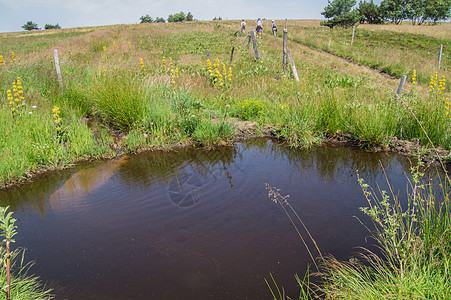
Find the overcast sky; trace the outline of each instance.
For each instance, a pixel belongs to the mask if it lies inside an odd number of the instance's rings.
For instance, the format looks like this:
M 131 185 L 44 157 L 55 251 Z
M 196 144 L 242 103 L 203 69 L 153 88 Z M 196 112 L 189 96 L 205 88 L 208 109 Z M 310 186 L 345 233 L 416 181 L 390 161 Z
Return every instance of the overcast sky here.
M 139 23 L 140 17 L 148 14 L 152 17 L 162 17 L 167 19 L 168 15 L 180 12 L 191 12 L 196 20 L 211 20 L 215 17 L 221 17 L 225 19 L 254 19 L 259 17 L 270 19 L 324 19 L 321 13 L 328 2 L 327 0 L 316 0 L 312 1 L 304 0 L 180 0 L 72 0 L 65 1 L 51 0 L 0 0 L 0 32 L 22 31 L 21 26 L 28 21 L 32 21 L 42 28 L 47 24 L 58 24 L 63 28 L 121 24 L 132 24 Z

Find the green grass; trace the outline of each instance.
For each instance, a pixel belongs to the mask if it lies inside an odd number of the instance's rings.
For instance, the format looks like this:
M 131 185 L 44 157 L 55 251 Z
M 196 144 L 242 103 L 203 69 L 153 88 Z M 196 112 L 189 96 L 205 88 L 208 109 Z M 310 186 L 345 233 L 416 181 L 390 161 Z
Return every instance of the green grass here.
M 16 250 L 12 255 L 12 261 L 11 288 L 11 299 L 26 300 L 44 300 L 53 299 L 53 295 L 51 293 L 51 289 L 46 288 L 45 286 L 37 276 L 30 274 L 30 270 L 33 264 L 32 263 L 24 264 L 24 255 L 25 250 L 20 251 Z M 0 283 L 2 287 L 6 287 L 6 268 L 2 266 L 0 269 Z M 6 299 L 6 293 L 0 293 L 0 299 Z M 1 253 L 4 258 L 4 248 Z
M 17 57 L 17 54 L 23 55 L 28 55 L 41 52 L 43 50 L 49 50 L 54 47 L 59 43 L 66 40 L 78 37 L 82 35 L 86 34 L 87 30 L 80 31 L 73 29 L 61 31 L 63 30 L 35 32 L 8 33 L 7 39 L 3 35 L 0 44 L 0 54 L 7 58 L 11 57 L 11 51 L 15 51 Z M 20 50 L 18 49 L 18 45 L 21 45 Z
M 417 167 L 410 170 L 412 172 L 407 190 L 408 198 L 406 203 L 402 204 L 388 181 L 389 192 L 373 189 L 360 178 L 358 180 L 368 205 L 360 209 L 373 223 L 374 227 L 367 228 L 369 232 L 380 248 L 377 254 L 361 247 L 357 256 L 347 261 L 340 261 L 332 256 L 323 256 L 317 246 L 315 252 L 320 256 L 316 260 L 310 255 L 317 268 L 313 273 L 308 269 L 303 279 L 295 276 L 301 290 L 298 299 L 449 299 L 451 295 L 451 259 L 449 255 L 451 251 L 451 206 L 449 195 L 451 184 L 449 177 L 445 174 L 439 184 L 434 184 L 422 174 L 423 165 L 420 161 Z M 295 228 L 308 251 L 312 253 L 299 230 L 310 234 L 300 219 L 291 207 L 287 196 L 282 196 L 272 187 L 267 195 L 283 208 Z M 265 280 L 274 299 L 286 299 L 286 295 L 281 294 L 282 289 L 270 273 L 271 280 Z M 306 241 L 316 244 L 311 235 Z M 316 278 L 315 283 L 310 282 L 313 274 Z M 433 187 L 440 187 L 438 191 Z
M 421 163 L 418 168 L 412 170 L 412 177 L 409 188 L 408 203 L 403 206 L 398 200 L 397 195 L 382 191 L 379 195 L 359 178 L 359 182 L 369 205 L 361 210 L 374 221 L 373 237 L 377 240 L 382 250 L 382 255 L 377 255 L 368 251 L 364 251 L 358 261 L 350 262 L 340 262 L 333 258 L 326 259 L 323 264 L 324 287 L 321 288 L 327 299 L 347 299 L 351 298 L 368 299 L 377 299 L 390 297 L 400 299 L 447 299 L 451 297 L 451 276 L 450 267 L 451 260 L 449 256 L 451 249 L 451 215 L 449 193 L 450 181 L 448 176 L 444 178 L 441 185 L 442 191 L 434 191 L 430 182 L 421 173 Z
M 313 48 L 330 52 L 336 55 L 350 59 L 357 63 L 374 68 L 398 78 L 405 74 L 411 77 L 414 69 L 417 71 L 417 81 L 423 84 L 429 84 L 430 75 L 435 71 L 438 65 L 438 55 L 441 43 L 445 49 L 451 47 L 451 41 L 444 39 L 431 36 L 424 34 L 383 30 L 370 30 L 358 27 L 355 32 L 354 42 L 351 46 L 352 29 L 330 29 L 322 27 L 315 27 L 313 28 L 303 28 L 304 33 L 302 36 L 291 34 L 292 40 L 306 45 Z M 451 60 L 445 53 L 442 58 L 441 71 L 447 78 L 447 85 L 449 86 L 451 75 Z M 437 30 L 441 29 L 438 25 Z
M 53 169 L 67 166 L 73 161 L 85 157 L 94 157 L 111 154 L 109 147 L 110 140 L 101 132 L 99 139 L 93 139 L 93 134 L 86 124 L 71 112 L 62 111 L 62 128 L 65 133 L 63 141 L 58 136 L 55 123 L 51 113 L 51 108 L 37 106 L 33 107 L 26 105 L 23 109 L 23 115 L 12 114 L 9 106 L 5 105 L 0 108 L 0 115 L 3 121 L 0 125 L 1 132 L 0 139 L 2 163 L 0 165 L 0 183 L 5 184 L 11 179 L 21 178 L 24 174 L 32 173 L 43 167 Z
M 204 22 L 196 28 L 193 24 L 150 24 L 93 28 L 86 30 L 63 30 L 44 34 L 13 33 L 1 38 L 0 52 L 6 63 L 0 67 L 0 186 L 23 179 L 27 175 L 39 170 L 65 167 L 80 159 L 115 156 L 112 147 L 128 152 L 190 144 L 212 147 L 232 142 L 239 122 L 256 122 L 260 127 L 269 125 L 278 137 L 294 147 L 306 147 L 318 143 L 326 136 L 346 135 L 355 139 L 366 147 L 386 145 L 391 137 L 408 140 L 419 139 L 426 153 L 432 144 L 451 150 L 451 117 L 445 114 L 446 102 L 449 97 L 450 59 L 445 53 L 439 76 L 445 75 L 446 86 L 442 93 L 438 84 L 429 93 L 430 76 L 434 74 L 439 45 L 449 48 L 451 41 L 429 35 L 357 28 L 354 44 L 350 45 L 350 30 L 330 30 L 319 26 L 299 27 L 290 32 L 289 46 L 299 73 L 300 82 L 296 82 L 290 73 L 282 72 L 282 39 L 266 35 L 257 41 L 262 59 L 256 62 L 246 39 L 233 36 L 234 22 L 213 29 L 212 23 Z M 320 294 L 329 299 L 344 298 L 374 299 L 394 296 L 408 298 L 450 298 L 449 257 L 450 234 L 449 223 L 449 198 L 443 199 L 439 206 L 429 204 L 431 199 L 439 203 L 432 192 L 411 197 L 411 205 L 400 212 L 394 194 L 390 200 L 373 199 L 370 205 L 377 207 L 382 223 L 373 218 L 377 226 L 376 236 L 387 255 L 380 258 L 369 253 L 357 264 L 339 262 L 331 258 L 323 259 L 324 285 L 318 290 L 311 289 L 307 277 L 297 280 L 303 287 L 300 298 L 310 298 Z M 407 85 L 399 99 L 393 95 L 398 83 L 343 61 L 340 56 L 398 77 L 417 73 L 417 86 Z M 12 112 L 7 93 L 19 75 L 23 85 L 24 97 L 21 116 Z M 207 48 L 213 65 L 219 59 L 218 69 L 224 77 L 223 66 L 233 74 L 231 82 L 223 85 L 210 77 L 206 57 Z M 49 55 L 54 47 L 58 48 L 64 85 L 60 87 Z M 61 123 L 55 123 L 52 110 L 55 105 L 60 109 Z M 412 191 L 427 190 L 425 185 L 413 180 Z M 20 61 L 10 64 L 12 50 Z M 329 56 L 302 46 L 334 53 Z M 233 63 L 230 59 L 231 47 L 235 47 Z M 142 72 L 140 58 L 147 70 Z M 390 242 L 396 240 L 395 249 Z
M 142 122 L 144 101 L 147 96 L 146 91 L 142 84 L 142 80 L 135 76 L 131 76 L 126 73 L 118 73 L 111 76 L 93 78 L 90 84 L 87 88 L 87 96 L 86 101 L 92 105 L 92 113 L 98 115 L 104 122 L 121 130 L 127 130 L 134 127 L 139 123 Z
M 319 142 L 325 136 L 346 134 L 370 147 L 386 144 L 390 137 L 405 139 L 419 138 L 424 147 L 429 143 L 414 115 L 419 119 L 435 146 L 451 149 L 451 119 L 445 115 L 447 93 L 432 98 L 425 92 L 427 83 L 420 76 L 426 76 L 427 69 L 417 69 L 419 82 L 415 91 L 409 93 L 409 86 L 397 103 L 393 91 L 398 84 L 389 81 L 380 83 L 380 78 L 364 72 L 358 67 L 351 67 L 340 59 L 329 56 L 318 57 L 314 51 L 306 51 L 298 42 L 320 49 L 325 45 L 338 56 L 340 52 L 356 55 L 368 47 L 376 49 L 375 54 L 359 55 L 391 67 L 398 63 L 389 56 L 397 56 L 386 49 L 417 51 L 421 57 L 429 57 L 427 51 L 443 41 L 433 37 L 383 31 L 358 29 L 353 52 L 349 51 L 348 30 L 330 30 L 320 27 L 304 28 L 303 40 L 288 43 L 299 71 L 300 83 L 295 82 L 290 73 L 283 73 L 281 66 L 281 39 L 266 35 L 258 42 L 262 61 L 253 60 L 252 49 L 247 50 L 247 39 L 233 37 L 233 30 L 226 31 L 230 22 L 216 30 L 206 24 L 197 27 L 192 24 L 151 24 L 94 28 L 87 30 L 64 30 L 49 34 L 12 34 L 0 44 L 0 52 L 6 59 L 12 50 L 21 61 L 12 65 L 0 66 L 1 112 L 7 122 L 5 129 L 14 139 L 5 139 L 0 155 L 6 158 L 0 168 L 0 177 L 3 183 L 41 167 L 65 166 L 78 159 L 113 155 L 108 144 L 113 143 L 106 132 L 119 131 L 124 138 L 122 148 L 129 152 L 181 144 L 213 145 L 231 141 L 234 131 L 232 118 L 247 122 L 256 122 L 261 126 L 270 125 L 275 133 L 294 147 L 305 147 Z M 38 106 L 31 118 L 23 118 L 24 124 L 19 124 L 9 116 L 6 92 L 18 75 L 22 79 L 26 107 Z M 212 80 L 207 67 L 206 52 L 208 48 L 212 65 L 219 59 L 218 69 L 222 74 L 224 65 L 228 74 L 231 67 L 232 81 L 220 86 L 218 79 Z M 60 108 L 67 138 L 61 143 L 56 140 L 50 109 L 55 105 Z M 53 66 L 50 61 L 51 47 L 58 46 L 64 88 L 60 89 Z M 410 70 L 417 67 L 419 58 L 413 54 L 401 64 Z M 90 134 L 85 119 L 99 121 L 101 125 L 95 134 Z M 50 147 L 44 149 L 27 145 L 27 141 Z M 230 65 L 230 50 L 235 47 L 233 61 Z M 140 58 L 145 66 L 145 72 L 141 71 Z M 443 63 L 444 70 L 449 67 L 446 58 Z M 385 51 L 387 55 L 379 56 L 377 51 Z M 167 65 L 163 68 L 163 55 Z

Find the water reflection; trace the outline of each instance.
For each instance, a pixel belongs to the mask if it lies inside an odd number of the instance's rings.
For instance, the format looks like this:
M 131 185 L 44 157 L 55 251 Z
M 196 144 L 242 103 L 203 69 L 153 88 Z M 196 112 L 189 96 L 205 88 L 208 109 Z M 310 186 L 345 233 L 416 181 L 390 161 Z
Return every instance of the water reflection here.
M 120 166 L 127 162 L 127 157 L 124 156 L 116 160 L 100 161 L 92 163 L 81 163 L 75 169 L 49 173 L 38 177 L 33 183 L 28 183 L 23 186 L 8 188 L 10 189 L 0 190 L 1 205 L 10 205 L 13 211 L 25 210 L 30 206 L 44 217 L 47 210 L 60 211 L 74 207 L 86 205 L 87 195 L 108 183 L 112 176 L 116 173 Z
M 127 167 L 120 170 L 120 177 L 127 183 L 132 186 L 139 183 L 145 186 L 149 186 L 155 183 L 166 184 L 170 182 L 174 176 L 180 175 L 187 166 L 195 172 L 197 176 L 204 178 L 211 177 L 215 179 L 219 176 L 225 176 L 231 179 L 230 169 L 237 168 L 236 160 L 239 160 L 242 154 L 238 152 L 237 147 L 229 147 L 225 146 L 214 150 L 210 150 L 194 148 L 182 149 L 169 152 L 157 152 L 149 154 L 147 153 L 131 157 L 128 162 Z
M 192 207 L 201 200 L 204 181 L 216 182 L 220 178 L 225 178 L 231 189 L 234 187 L 233 174 L 244 173 L 246 161 L 244 153 L 251 151 L 253 156 L 262 156 L 285 163 L 288 170 L 309 176 L 313 170 L 321 181 L 331 183 L 345 179 L 354 178 L 357 170 L 365 180 L 373 181 L 381 176 L 381 163 L 386 169 L 409 170 L 412 164 L 409 160 L 385 153 L 368 153 L 360 149 L 334 146 L 316 147 L 306 150 L 294 149 L 282 144 L 265 139 L 251 139 L 232 147 L 226 146 L 213 150 L 186 148 L 167 152 L 163 151 L 123 157 L 109 161 L 86 162 L 78 164 L 74 169 L 50 173 L 39 177 L 31 184 L 0 190 L 0 205 L 10 205 L 13 211 L 22 210 L 30 206 L 44 216 L 49 208 L 56 211 L 87 205 L 87 195 L 97 190 L 106 184 L 114 177 L 120 177 L 121 183 L 133 187 L 140 186 L 144 188 L 157 184 L 168 185 L 169 200 L 175 205 L 181 207 Z
M 76 172 L 64 182 L 65 183 L 61 186 L 48 197 L 47 204 L 50 207 L 55 211 L 86 205 L 88 195 L 108 183 L 121 166 L 127 163 L 128 158 L 124 156 L 114 160 L 106 161 L 96 166 L 84 168 Z
M 356 168 L 362 177 L 381 186 L 385 180 L 380 163 L 384 164 L 387 175 L 395 180 L 394 186 L 405 186 L 404 174 L 410 165 L 403 157 L 368 153 L 362 150 L 343 147 L 316 147 L 305 150 L 293 149 L 270 140 L 254 139 L 233 146 L 210 150 L 188 148 L 175 151 L 143 153 L 111 161 L 82 162 L 72 169 L 40 176 L 32 183 L 16 188 L 0 191 L 1 205 L 11 205 L 20 223 L 17 245 L 29 247 L 28 255 L 37 261 L 33 271 L 57 289 L 61 299 L 197 299 L 201 298 L 230 299 L 240 298 L 257 299 L 270 297 L 264 279 L 271 271 L 293 295 L 297 289 L 293 274 L 302 272 L 312 262 L 282 210 L 268 199 L 264 186 L 265 182 L 282 189 L 282 194 L 290 194 L 290 202 L 311 232 L 323 253 L 330 253 L 339 258 L 347 259 L 355 246 L 365 246 L 366 229 L 353 217 L 359 213 L 358 207 L 365 205 L 364 199 L 355 177 Z
M 291 169 L 303 173 L 310 174 L 311 169 L 315 171 L 317 176 L 324 182 L 334 182 L 340 178 L 348 178 L 355 177 L 356 169 L 366 180 L 373 180 L 380 176 L 381 170 L 381 163 L 387 168 L 393 168 L 402 169 L 407 171 L 412 165 L 410 161 L 399 156 L 385 152 L 369 153 L 357 147 L 342 146 L 330 144 L 319 147 L 313 147 L 309 149 L 293 149 L 284 144 L 267 142 L 266 140 L 258 139 L 245 142 L 241 145 L 244 150 L 252 150 L 256 151 L 263 156 L 269 156 L 282 161 L 287 161 L 287 166 Z

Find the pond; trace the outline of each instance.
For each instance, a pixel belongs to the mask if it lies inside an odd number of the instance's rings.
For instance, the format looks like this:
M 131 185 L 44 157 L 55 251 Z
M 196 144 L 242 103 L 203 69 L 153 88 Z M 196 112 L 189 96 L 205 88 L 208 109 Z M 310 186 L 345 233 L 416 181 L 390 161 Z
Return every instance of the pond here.
M 18 222 L 18 233 L 15 245 L 27 248 L 26 257 L 36 262 L 31 270 L 53 289 L 59 299 L 271 299 L 265 280 L 272 275 L 291 297 L 296 297 L 298 289 L 294 277 L 295 273 L 301 275 L 312 262 L 306 249 L 282 208 L 268 198 L 265 183 L 280 189 L 282 195 L 290 194 L 289 201 L 309 230 L 323 254 L 329 253 L 342 260 L 350 259 L 358 246 L 370 247 L 374 245 L 367 230 L 358 220 L 370 226 L 369 220 L 358 209 L 367 204 L 357 181 L 356 171 L 370 184 L 379 184 L 383 190 L 387 188 L 383 167 L 391 183 L 401 196 L 405 195 L 406 173 L 411 165 L 405 157 L 384 153 L 369 153 L 355 148 L 331 146 L 316 147 L 305 150 L 293 149 L 272 140 L 255 139 L 214 150 L 189 148 L 166 152 L 143 153 L 112 160 L 81 163 L 70 169 L 46 174 L 23 186 L 0 191 L 1 205 L 10 205 Z M 307 242 L 315 257 L 313 243 Z M 302 235 L 307 238 L 305 231 L 301 230 Z

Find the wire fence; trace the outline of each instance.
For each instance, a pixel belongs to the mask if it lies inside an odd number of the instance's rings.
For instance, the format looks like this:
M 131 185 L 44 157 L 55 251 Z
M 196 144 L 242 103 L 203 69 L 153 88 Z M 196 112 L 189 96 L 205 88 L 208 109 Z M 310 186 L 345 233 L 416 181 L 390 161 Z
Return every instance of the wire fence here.
M 66 53 L 62 61 L 60 58 L 60 65 L 67 68 L 84 66 L 87 67 L 91 67 L 99 69 L 105 68 L 109 69 L 118 68 L 127 68 L 140 70 L 140 62 L 114 63 L 114 64 L 106 62 L 106 63 L 101 62 L 95 63 L 86 63 L 80 64 L 79 62 L 71 61 L 71 53 L 68 57 Z M 232 53 L 210 52 L 206 48 L 203 54 L 189 54 L 177 60 L 172 60 L 172 64 L 181 64 L 194 59 L 200 60 L 205 59 L 206 61 L 208 56 L 224 60 L 230 57 Z M 17 62 L 10 64 L 6 64 L 0 67 L 8 73 L 18 74 L 17 68 L 44 67 L 53 67 L 54 60 L 47 62 L 35 63 Z M 247 56 L 253 56 L 251 52 L 252 52 L 249 46 L 251 44 L 248 40 L 250 33 L 249 31 L 242 41 L 245 47 L 247 43 Z M 390 80 L 381 80 L 380 83 L 387 88 L 394 92 L 396 88 Z M 145 62 L 145 66 L 154 66 L 159 65 L 163 67 L 163 61 L 162 63 L 163 56 L 161 56 L 160 61 L 149 61 Z M 280 58 L 282 64 L 283 54 L 274 54 L 264 53 L 263 58 Z M 328 54 L 340 59 L 345 60 L 349 63 L 357 64 L 331 53 L 325 52 Z M 290 41 L 299 45 L 304 45 L 291 38 Z M 279 64 L 271 65 L 272 69 L 278 69 Z M 311 47 L 305 46 L 313 51 L 324 52 L 319 50 L 313 49 Z M 240 55 L 239 50 L 236 49 L 235 56 Z M 379 71 L 369 68 L 374 72 L 379 72 Z M 200 22 L 197 26 L 203 26 Z M 238 40 L 238 35 L 239 29 L 236 33 Z M 167 60 L 170 57 L 166 57 Z

